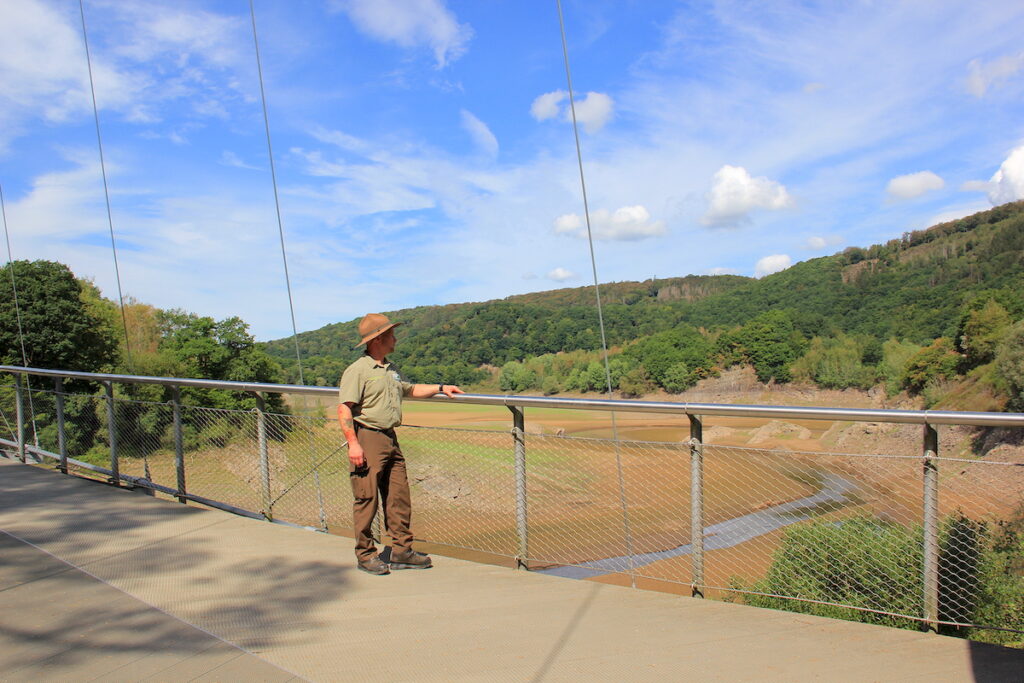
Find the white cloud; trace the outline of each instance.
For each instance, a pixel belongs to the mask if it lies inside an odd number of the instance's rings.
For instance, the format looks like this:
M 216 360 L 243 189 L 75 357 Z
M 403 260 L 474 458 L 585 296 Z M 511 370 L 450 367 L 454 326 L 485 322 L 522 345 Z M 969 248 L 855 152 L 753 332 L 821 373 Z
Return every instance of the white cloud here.
M 558 217 L 554 222 L 554 229 L 557 234 L 571 233 L 580 236 L 585 236 L 585 227 L 583 219 L 578 214 L 566 214 Z
M 990 180 L 992 186 L 988 193 L 989 199 L 993 205 L 1024 199 L 1024 144 L 1013 150 Z
M 941 177 L 930 171 L 921 171 L 914 173 L 898 176 L 890 180 L 887 186 L 887 192 L 890 197 L 896 199 L 908 199 L 920 196 L 930 191 L 941 189 L 945 186 L 945 182 Z
M 461 122 L 463 129 L 467 131 L 476 146 L 483 152 L 492 158 L 497 156 L 499 148 L 499 144 L 496 138 L 487 125 L 469 111 L 463 109 L 461 112 Z
M 805 249 L 816 250 L 821 250 L 831 246 L 836 246 L 842 242 L 842 238 L 837 235 L 829 235 L 825 236 L 812 236 L 808 237 L 803 246 Z
M 663 221 L 652 221 L 648 210 L 642 205 L 621 207 L 613 212 L 603 208 L 591 213 L 591 226 L 593 238 L 598 240 L 635 241 L 665 235 L 667 231 Z M 557 217 L 554 223 L 554 231 L 558 234 L 569 234 L 581 238 L 587 238 L 586 226 L 583 218 L 576 214 L 568 214 Z
M 714 174 L 713 186 L 709 195 L 709 208 L 701 219 L 702 224 L 713 227 L 733 227 L 749 220 L 748 213 L 756 208 L 779 210 L 794 206 L 794 202 L 784 186 L 765 177 L 752 178 L 745 168 L 725 165 Z
M 1024 199 L 1024 145 L 1020 145 L 1009 154 L 989 181 L 970 180 L 963 183 L 960 187 L 960 191 L 982 192 L 986 193 L 990 202 L 994 206 L 1013 201 Z
M 997 86 L 1011 77 L 1024 67 L 1024 51 L 1015 55 L 1005 55 L 984 64 L 980 59 L 974 59 L 968 65 L 968 76 L 965 84 L 968 92 L 977 97 L 983 97 L 990 87 Z
M 787 269 L 792 265 L 792 260 L 788 255 L 782 254 L 777 254 L 764 257 L 758 260 L 755 266 L 754 277 L 758 278 Z
M 582 124 L 587 133 L 595 133 L 605 126 L 613 115 L 614 105 L 612 98 L 606 94 L 595 92 L 587 92 L 585 99 L 575 102 L 576 117 L 578 122 Z M 571 111 L 568 116 L 571 118 Z
M 577 278 L 577 274 L 561 267 L 557 267 L 547 273 L 546 277 L 551 280 L 561 282 Z
M 990 192 L 994 187 L 993 183 L 986 181 L 971 180 L 963 183 L 962 184 L 959 189 L 962 191 L 977 192 Z
M 263 170 L 258 167 L 244 162 L 234 151 L 226 150 L 222 152 L 220 163 L 227 166 L 251 170 Z
M 4 85 L 0 92 L 0 147 L 16 133 L 15 127 L 27 116 L 41 116 L 52 122 L 64 121 L 73 113 L 84 113 L 90 106 L 87 75 L 84 69 L 80 35 L 62 15 L 44 3 L 29 1 L 5 4 L 0 29 L 0 42 L 4 47 L 0 52 L 0 80 Z M 115 80 L 102 60 L 97 60 L 97 80 L 101 74 L 110 81 Z
M 811 82 L 803 85 L 803 92 L 810 94 L 820 91 L 826 87 L 823 83 L 817 82 Z
M 705 274 L 710 275 L 734 275 L 739 273 L 736 269 L 725 267 L 715 267 L 705 271 Z
M 163 7 L 154 4 L 130 5 L 126 3 L 120 10 L 134 24 L 130 33 L 131 42 L 117 48 L 117 53 L 137 61 L 150 61 L 165 53 L 173 54 L 179 61 L 179 66 L 186 67 L 182 73 L 192 80 L 201 80 L 205 75 L 196 67 L 196 56 L 215 67 L 234 67 L 253 58 L 246 43 L 240 41 L 247 36 L 251 42 L 250 23 L 238 16 L 227 16 L 200 10 L 189 11 L 179 6 Z
M 467 24 L 460 24 L 454 14 L 439 0 L 341 0 L 331 4 L 346 13 L 359 30 L 378 40 L 395 43 L 404 48 L 427 47 L 433 51 L 437 67 L 442 68 L 465 53 L 467 45 L 473 34 L 472 28 Z
M 233 102 L 240 101 L 248 106 L 254 101 L 249 73 L 252 57 L 244 48 L 251 44 L 251 33 L 246 34 L 247 22 L 237 17 L 152 4 L 96 3 L 87 10 L 92 68 L 98 109 L 116 111 L 127 121 L 137 124 L 156 124 L 168 117 L 168 102 L 182 102 L 201 118 L 230 119 Z M 0 16 L 0 84 L 0 146 L 23 131 L 28 120 L 43 119 L 53 123 L 76 122 L 93 113 L 77 8 L 70 10 L 34 0 L 16 3 L 1 3 Z M 245 89 L 235 73 L 245 71 Z
M 575 100 L 575 109 L 577 122 L 584 127 L 585 132 L 593 134 L 602 129 L 610 120 L 614 113 L 614 100 L 608 94 L 590 91 L 586 93 L 585 98 Z M 568 122 L 572 122 L 572 112 L 567 91 L 559 90 L 543 94 L 534 99 L 530 111 L 532 117 L 539 121 L 555 118 L 561 115 L 562 119 Z
M 560 110 L 560 103 L 567 98 L 567 92 L 562 90 L 552 92 L 543 94 L 535 98 L 531 106 L 530 113 L 536 120 L 541 121 L 556 117 Z

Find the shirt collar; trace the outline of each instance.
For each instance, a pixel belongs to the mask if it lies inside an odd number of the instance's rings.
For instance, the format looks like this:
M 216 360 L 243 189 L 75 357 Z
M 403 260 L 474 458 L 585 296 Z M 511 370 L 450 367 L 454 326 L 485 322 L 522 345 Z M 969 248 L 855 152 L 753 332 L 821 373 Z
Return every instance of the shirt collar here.
M 385 356 L 382 362 L 378 363 L 369 353 L 364 352 L 364 357 L 372 366 L 377 367 L 384 368 L 388 368 L 391 364 Z

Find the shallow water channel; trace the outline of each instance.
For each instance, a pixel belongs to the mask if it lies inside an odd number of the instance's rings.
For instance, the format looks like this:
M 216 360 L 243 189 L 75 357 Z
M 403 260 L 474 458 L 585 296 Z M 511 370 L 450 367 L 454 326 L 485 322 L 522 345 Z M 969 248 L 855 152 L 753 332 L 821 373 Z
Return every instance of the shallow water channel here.
M 809 496 L 727 520 L 704 528 L 704 547 L 705 551 L 732 547 L 785 526 L 796 523 L 856 502 L 854 492 L 857 487 L 854 482 L 834 474 L 821 471 L 818 492 Z M 664 550 L 638 554 L 605 558 L 570 566 L 560 566 L 536 571 L 542 573 L 569 578 L 586 579 L 606 574 L 623 572 L 661 560 L 691 554 L 692 542 Z

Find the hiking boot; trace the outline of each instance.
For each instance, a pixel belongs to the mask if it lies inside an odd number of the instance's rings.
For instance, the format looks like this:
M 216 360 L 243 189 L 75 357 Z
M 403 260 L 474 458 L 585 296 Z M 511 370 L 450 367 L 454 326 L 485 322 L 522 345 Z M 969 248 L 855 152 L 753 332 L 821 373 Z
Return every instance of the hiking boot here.
M 432 567 L 431 559 L 428 555 L 411 550 L 401 552 L 392 552 L 388 561 L 390 568 L 395 570 L 402 569 L 424 569 Z
M 386 575 L 390 573 L 389 565 L 381 560 L 378 556 L 375 555 L 366 561 L 359 561 L 357 565 L 358 569 L 371 574 L 378 575 Z

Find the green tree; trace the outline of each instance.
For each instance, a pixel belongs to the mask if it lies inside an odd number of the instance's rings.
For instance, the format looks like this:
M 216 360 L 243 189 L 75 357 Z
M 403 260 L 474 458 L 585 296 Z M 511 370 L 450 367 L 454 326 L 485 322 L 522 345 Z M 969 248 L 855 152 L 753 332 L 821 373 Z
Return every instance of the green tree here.
M 937 381 L 954 377 L 961 359 L 959 355 L 954 351 L 952 343 L 948 338 L 938 338 L 930 345 L 922 349 L 909 359 L 904 369 L 902 379 L 902 386 L 913 392 L 921 392 L 929 385 Z
M 1008 331 L 1013 321 L 1007 310 L 993 299 L 989 299 L 982 308 L 968 311 L 961 319 L 956 340 L 958 348 L 965 354 L 965 367 L 969 369 L 990 362 L 994 359 L 997 347 Z
M 662 383 L 666 391 L 673 393 L 680 393 L 697 383 L 697 374 L 684 363 L 680 362 L 674 364 L 668 368 L 664 376 Z
M 92 372 L 109 370 L 117 358 L 117 341 L 109 321 L 99 315 L 97 308 L 86 303 L 82 285 L 65 265 L 50 261 L 12 261 L 0 269 L 0 286 L 10 289 L 12 270 L 17 286 L 21 325 L 28 365 L 34 367 Z M 12 291 L 8 296 L 0 297 L 0 360 L 3 364 L 22 365 L 21 345 L 14 299 Z
M 772 379 L 783 382 L 789 381 L 792 377 L 790 370 L 791 364 L 802 354 L 806 341 L 796 329 L 788 312 L 775 310 L 762 313 L 744 325 L 735 336 L 735 341 L 739 355 L 753 366 L 760 381 L 766 382 Z
M 1008 407 L 1012 410 L 1024 412 L 1024 320 L 1015 324 L 1007 333 L 998 348 L 995 364 L 997 373 L 1008 389 L 1010 396 Z
M 867 388 L 874 384 L 875 372 L 873 368 L 864 366 L 862 359 L 864 355 L 861 345 L 852 337 L 841 334 L 835 338 L 826 338 L 814 337 L 807 351 L 792 367 L 793 376 L 804 381 L 811 381 L 825 388 L 843 389 L 852 387 Z
M 220 321 L 179 310 L 159 311 L 158 317 L 161 333 L 158 351 L 162 357 L 158 362 L 169 371 L 172 376 L 208 379 L 265 383 L 279 382 L 283 373 L 280 364 L 255 343 L 246 323 L 235 316 Z M 254 397 L 237 392 L 221 390 L 187 388 L 182 390 L 183 400 L 192 405 L 237 410 L 252 410 L 256 404 Z M 276 412 L 284 412 L 284 404 L 280 394 L 267 394 L 266 399 L 267 409 Z
M 643 366 L 649 377 L 666 390 L 676 392 L 681 391 L 701 377 L 709 376 L 711 367 L 712 345 L 696 328 L 684 325 L 641 339 L 627 348 L 622 355 L 634 364 Z M 684 377 L 677 366 L 685 366 L 694 377 Z M 670 368 L 676 368 L 669 377 Z
M 887 394 L 892 395 L 898 393 L 902 386 L 902 380 L 907 364 L 917 353 L 925 347 L 906 341 L 901 341 L 894 338 L 885 342 L 882 346 L 882 360 L 879 364 L 878 369 L 879 374 L 885 383 Z
M 516 361 L 510 361 L 502 367 L 501 375 L 499 381 L 499 385 L 502 391 L 514 393 L 519 393 L 533 388 L 537 388 L 539 381 L 537 373 L 520 362 Z
M 649 377 L 646 370 L 643 366 L 638 366 L 626 372 L 620 379 L 618 387 L 624 396 L 629 397 L 636 397 L 641 396 L 653 390 L 656 385 Z

